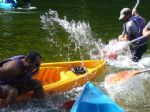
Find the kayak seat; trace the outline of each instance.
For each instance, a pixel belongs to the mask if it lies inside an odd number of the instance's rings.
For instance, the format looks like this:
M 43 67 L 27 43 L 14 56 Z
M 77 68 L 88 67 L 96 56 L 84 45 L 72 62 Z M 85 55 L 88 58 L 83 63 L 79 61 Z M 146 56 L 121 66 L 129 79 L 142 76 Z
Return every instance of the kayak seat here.
M 67 71 L 66 74 L 67 77 L 70 78 L 76 78 L 78 76 L 71 71 Z
M 62 80 L 67 79 L 68 78 L 66 74 L 66 71 L 64 71 L 60 72 L 61 81 Z
M 59 72 L 60 72 L 58 68 L 56 67 L 44 67 L 46 68 L 41 68 L 39 72 L 34 78 L 38 79 L 38 80 L 42 81 L 43 85 L 48 84 L 50 84 L 56 82 L 60 80 L 60 76 Z
M 64 71 L 60 72 L 61 81 L 62 80 L 69 78 L 69 79 L 74 77 L 78 77 L 71 71 Z

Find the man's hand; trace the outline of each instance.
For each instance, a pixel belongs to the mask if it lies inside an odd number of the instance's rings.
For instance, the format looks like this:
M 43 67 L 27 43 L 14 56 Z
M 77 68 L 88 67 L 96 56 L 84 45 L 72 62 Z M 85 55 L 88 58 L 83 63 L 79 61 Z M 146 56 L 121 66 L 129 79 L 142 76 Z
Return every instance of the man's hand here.
M 150 37 L 150 31 L 146 26 L 143 30 L 143 36 Z
M 148 31 L 142 34 L 145 35 L 143 36 L 150 37 L 150 31 Z
M 118 38 L 119 41 L 127 41 L 128 40 L 127 35 L 119 35 Z
M 133 16 L 138 15 L 137 11 L 134 7 L 132 10 L 132 14 Z

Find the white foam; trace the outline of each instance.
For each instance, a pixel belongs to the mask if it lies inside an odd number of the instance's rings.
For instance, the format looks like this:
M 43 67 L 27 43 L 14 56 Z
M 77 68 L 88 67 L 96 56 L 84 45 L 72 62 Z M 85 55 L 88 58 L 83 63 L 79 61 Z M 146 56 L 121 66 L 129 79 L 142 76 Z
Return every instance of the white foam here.
M 148 103 L 150 101 L 146 99 L 147 97 L 144 92 L 146 87 L 145 86 L 144 84 L 148 79 L 149 81 L 150 77 L 148 78 L 147 76 L 146 78 L 143 76 L 147 74 L 140 74 L 142 75 L 138 75 L 133 77 L 126 81 L 122 83 L 118 83 L 112 86 L 105 86 L 105 88 L 109 95 L 118 102 L 119 102 L 125 105 L 139 105 L 144 103 Z

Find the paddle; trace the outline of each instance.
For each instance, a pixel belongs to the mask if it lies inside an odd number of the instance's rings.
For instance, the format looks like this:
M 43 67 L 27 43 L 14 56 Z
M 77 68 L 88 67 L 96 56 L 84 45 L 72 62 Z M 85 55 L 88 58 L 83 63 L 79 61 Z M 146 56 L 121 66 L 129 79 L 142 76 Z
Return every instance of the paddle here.
M 137 0 L 137 1 L 134 7 L 132 8 L 136 10 L 140 2 L 139 0 Z
M 145 69 L 147 70 L 139 70 L 125 71 L 113 74 L 114 75 L 110 75 L 106 77 L 104 83 L 108 85 L 109 86 L 111 86 L 120 82 L 122 82 L 129 79 L 130 78 L 135 75 L 136 75 L 146 72 L 150 71 L 150 69 Z
M 148 37 L 145 35 L 144 35 L 140 37 L 128 42 L 128 46 L 129 45 L 137 41 Z

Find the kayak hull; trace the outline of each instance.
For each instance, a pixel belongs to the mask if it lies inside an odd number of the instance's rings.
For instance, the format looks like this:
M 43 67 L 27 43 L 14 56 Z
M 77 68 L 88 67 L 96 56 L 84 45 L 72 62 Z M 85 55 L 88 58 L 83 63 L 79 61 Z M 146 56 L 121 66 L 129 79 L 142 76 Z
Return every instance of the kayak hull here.
M 72 108 L 70 112 L 126 112 L 114 102 L 106 95 L 98 88 L 93 85 L 92 83 L 88 82 L 85 86 L 83 91 L 79 97 L 77 99 Z

